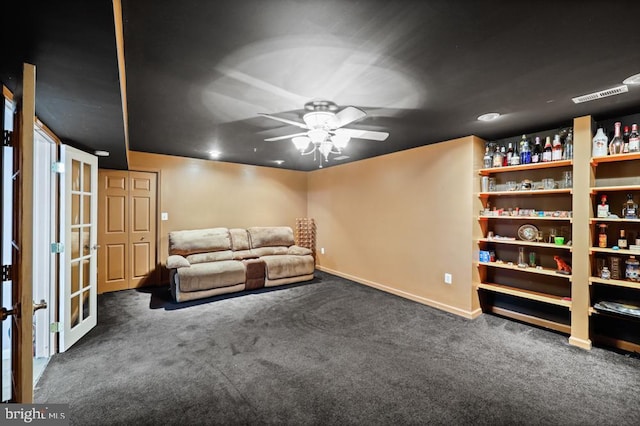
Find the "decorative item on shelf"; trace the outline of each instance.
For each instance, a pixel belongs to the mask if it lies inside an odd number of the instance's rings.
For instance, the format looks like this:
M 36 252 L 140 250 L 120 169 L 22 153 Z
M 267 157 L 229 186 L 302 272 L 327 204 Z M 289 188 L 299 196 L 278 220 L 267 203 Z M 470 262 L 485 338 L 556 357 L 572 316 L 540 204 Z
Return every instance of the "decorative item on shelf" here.
M 517 183 L 514 181 L 507 181 L 507 189 L 510 191 L 515 191 L 517 188 Z
M 542 181 L 543 188 L 544 190 L 548 190 L 555 189 L 555 182 L 553 178 L 544 178 Z
M 603 266 L 601 271 L 600 274 L 600 278 L 605 279 L 609 279 L 611 278 L 611 274 L 608 267 L 607 266 Z
M 592 156 L 595 157 L 608 156 L 608 138 L 604 132 L 602 128 L 598 128 L 596 134 L 593 139 L 592 152 Z
M 640 135 L 638 131 L 638 125 L 634 123 L 633 125 L 632 123 L 632 128 L 631 132 L 629 136 L 628 149 L 630 153 L 636 152 L 640 151 Z
M 640 262 L 632 255 L 626 260 L 625 277 L 626 279 L 631 281 L 636 282 L 640 281 L 640 275 L 639 277 L 640 268 Z
M 559 256 L 555 255 L 554 259 L 557 265 L 557 269 L 556 273 L 568 275 L 570 275 L 572 271 L 571 266 L 563 259 Z
M 520 268 L 526 268 L 528 265 L 525 260 L 524 248 L 523 247 L 519 247 L 518 250 L 518 261 L 517 266 Z
M 621 125 L 621 122 L 616 122 L 614 126 L 615 126 L 615 132 L 614 137 L 611 141 L 609 145 L 609 155 L 615 155 L 622 154 L 624 147 L 624 141 L 622 137 L 620 129 Z
M 573 184 L 572 179 L 572 172 L 570 171 L 563 171 L 562 176 L 562 187 L 566 189 L 571 188 L 572 188 Z
M 555 245 L 564 245 L 564 237 L 560 236 L 556 236 L 555 238 L 554 236 L 554 241 Z
M 489 251 L 481 250 L 479 252 L 479 261 L 482 262 L 486 262 L 484 263 L 490 262 L 490 253 Z
M 633 194 L 627 194 L 627 201 L 623 204 L 622 214 L 623 218 L 628 219 L 638 219 L 638 205 L 633 200 Z
M 529 266 L 532 267 L 536 267 L 536 253 L 532 251 L 532 252 L 529 253 Z
M 526 241 L 534 241 L 536 238 L 539 231 L 537 227 L 531 224 L 525 224 L 520 226 L 517 233 L 520 239 Z
M 620 229 L 620 236 L 619 236 L 617 245 L 619 248 L 620 249 L 627 249 L 628 243 L 627 245 L 627 240 L 624 229 Z
M 597 217 L 600 218 L 607 218 L 609 215 L 609 204 L 607 204 L 607 195 L 603 194 L 602 196 L 601 194 L 601 202 L 597 207 Z
M 607 246 L 607 236 L 606 232 L 608 225 L 604 224 L 599 224 L 598 245 L 599 248 L 606 248 Z
M 621 262 L 621 258 L 617 256 L 609 256 L 609 267 L 611 275 L 611 278 L 614 279 L 620 280 L 622 276 Z
M 497 179 L 489 177 L 488 191 L 491 192 L 495 192 L 496 190 L 496 180 Z
M 532 181 L 528 179 L 524 179 L 521 183 L 520 185 L 520 189 L 523 190 L 532 190 L 533 188 L 533 183 Z
M 489 191 L 489 177 L 487 176 L 482 176 L 481 179 L 481 192 L 485 193 Z
M 549 235 L 548 243 L 554 244 L 555 243 L 555 239 L 558 233 L 556 228 L 551 228 Z

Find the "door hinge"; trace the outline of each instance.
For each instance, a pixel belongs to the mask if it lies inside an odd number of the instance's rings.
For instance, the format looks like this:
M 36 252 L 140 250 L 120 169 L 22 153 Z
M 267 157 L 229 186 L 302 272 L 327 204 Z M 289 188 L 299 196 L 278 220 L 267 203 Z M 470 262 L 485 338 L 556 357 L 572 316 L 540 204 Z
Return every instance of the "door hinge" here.
M 65 163 L 63 162 L 53 162 L 51 166 L 51 171 L 54 173 L 63 174 L 65 171 Z
M 50 324 L 50 332 L 53 333 L 57 333 L 61 331 L 61 329 L 60 322 L 54 322 Z
M 9 130 L 4 130 L 3 132 L 3 136 L 2 143 L 4 147 L 12 147 L 13 145 L 12 141 L 13 139 L 13 132 Z
M 12 266 L 10 265 L 2 265 L 2 269 L 1 273 L 2 281 L 10 281 L 12 278 Z
M 51 253 L 57 254 L 64 253 L 64 243 L 51 243 Z

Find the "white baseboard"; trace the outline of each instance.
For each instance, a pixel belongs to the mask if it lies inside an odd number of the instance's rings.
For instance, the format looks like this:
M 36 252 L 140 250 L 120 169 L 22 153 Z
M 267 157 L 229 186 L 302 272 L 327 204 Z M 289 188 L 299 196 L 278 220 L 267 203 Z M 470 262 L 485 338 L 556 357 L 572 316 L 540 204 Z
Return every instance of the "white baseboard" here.
M 348 279 L 395 295 L 423 304 L 463 317 L 469 319 L 474 319 L 482 314 L 482 310 L 479 308 L 472 311 L 468 311 L 417 295 L 372 281 L 337 271 L 316 264 L 316 268 L 322 271 Z

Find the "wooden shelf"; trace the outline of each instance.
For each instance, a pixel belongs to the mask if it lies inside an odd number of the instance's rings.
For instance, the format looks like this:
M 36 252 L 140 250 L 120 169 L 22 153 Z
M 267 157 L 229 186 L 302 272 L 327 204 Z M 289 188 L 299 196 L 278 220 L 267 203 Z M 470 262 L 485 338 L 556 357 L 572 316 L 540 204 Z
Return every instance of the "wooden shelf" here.
M 614 254 L 623 255 L 636 255 L 640 256 L 640 251 L 636 251 L 625 249 L 619 249 L 615 250 L 611 248 L 590 247 L 590 252 L 593 253 L 593 252 L 602 253 Z
M 534 195 L 564 194 L 572 194 L 572 188 L 560 188 L 558 189 L 554 189 L 524 190 L 503 191 L 481 192 L 477 195 L 481 198 L 486 198 L 490 196 L 511 196 Z
M 640 159 L 640 153 L 630 153 L 628 154 L 623 154 L 611 155 L 599 157 L 592 157 L 590 161 L 592 166 L 596 166 L 601 163 L 614 162 L 634 160 Z
M 478 266 L 483 266 L 504 269 L 512 270 L 527 273 L 543 275 L 552 276 L 569 280 L 571 279 L 571 275 L 561 274 L 556 272 L 556 269 L 546 268 L 529 267 L 523 268 L 519 267 L 515 264 L 511 264 L 502 262 L 478 262 Z
M 640 219 L 635 219 L 613 218 L 599 218 L 595 217 L 597 218 L 591 218 L 590 220 L 590 224 L 594 224 L 600 222 L 604 222 L 623 223 L 640 223 Z
M 554 217 L 546 216 L 542 217 L 536 216 L 479 216 L 478 219 L 481 220 L 495 219 L 504 220 L 515 220 L 538 221 L 543 220 L 554 221 L 564 221 L 571 222 L 572 218 L 564 217 Z
M 498 293 L 524 298 L 541 302 L 569 308 L 571 307 L 571 300 L 563 297 L 535 291 L 518 288 L 500 284 L 490 283 L 479 283 L 478 288 Z
M 567 334 L 571 334 L 571 326 L 566 324 L 518 312 L 504 308 L 493 306 L 487 307 L 487 311 L 499 315 L 539 326 L 561 332 Z
M 512 245 L 534 247 L 549 248 L 558 249 L 571 250 L 571 246 L 565 245 L 558 245 L 551 243 L 534 242 L 519 240 L 490 239 L 486 238 L 479 238 L 478 242 L 490 243 L 503 244 L 508 244 Z
M 623 280 L 609 279 L 604 279 L 597 277 L 590 277 L 589 280 L 590 285 L 594 283 L 602 284 L 621 287 L 636 289 L 640 290 L 640 282 L 636 282 Z
M 479 174 L 482 176 L 489 176 L 498 173 L 511 172 L 533 170 L 550 168 L 572 166 L 572 160 L 559 160 L 561 161 L 544 162 L 540 163 L 511 166 L 479 169 Z
M 610 186 L 594 187 L 590 187 L 591 195 L 594 195 L 600 192 L 604 192 L 625 191 L 640 191 L 640 185 L 619 185 L 617 186 Z

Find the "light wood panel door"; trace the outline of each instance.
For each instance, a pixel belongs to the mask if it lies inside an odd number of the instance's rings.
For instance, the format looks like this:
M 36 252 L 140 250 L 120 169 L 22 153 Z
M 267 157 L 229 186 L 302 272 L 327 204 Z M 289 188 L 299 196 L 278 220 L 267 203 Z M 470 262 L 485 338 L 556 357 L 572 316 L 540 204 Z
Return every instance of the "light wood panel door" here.
M 98 241 L 100 248 L 98 271 L 98 291 L 101 293 L 139 287 L 144 285 L 155 277 L 157 231 L 156 233 L 157 174 L 147 172 L 133 172 L 113 170 L 99 170 L 99 226 Z

